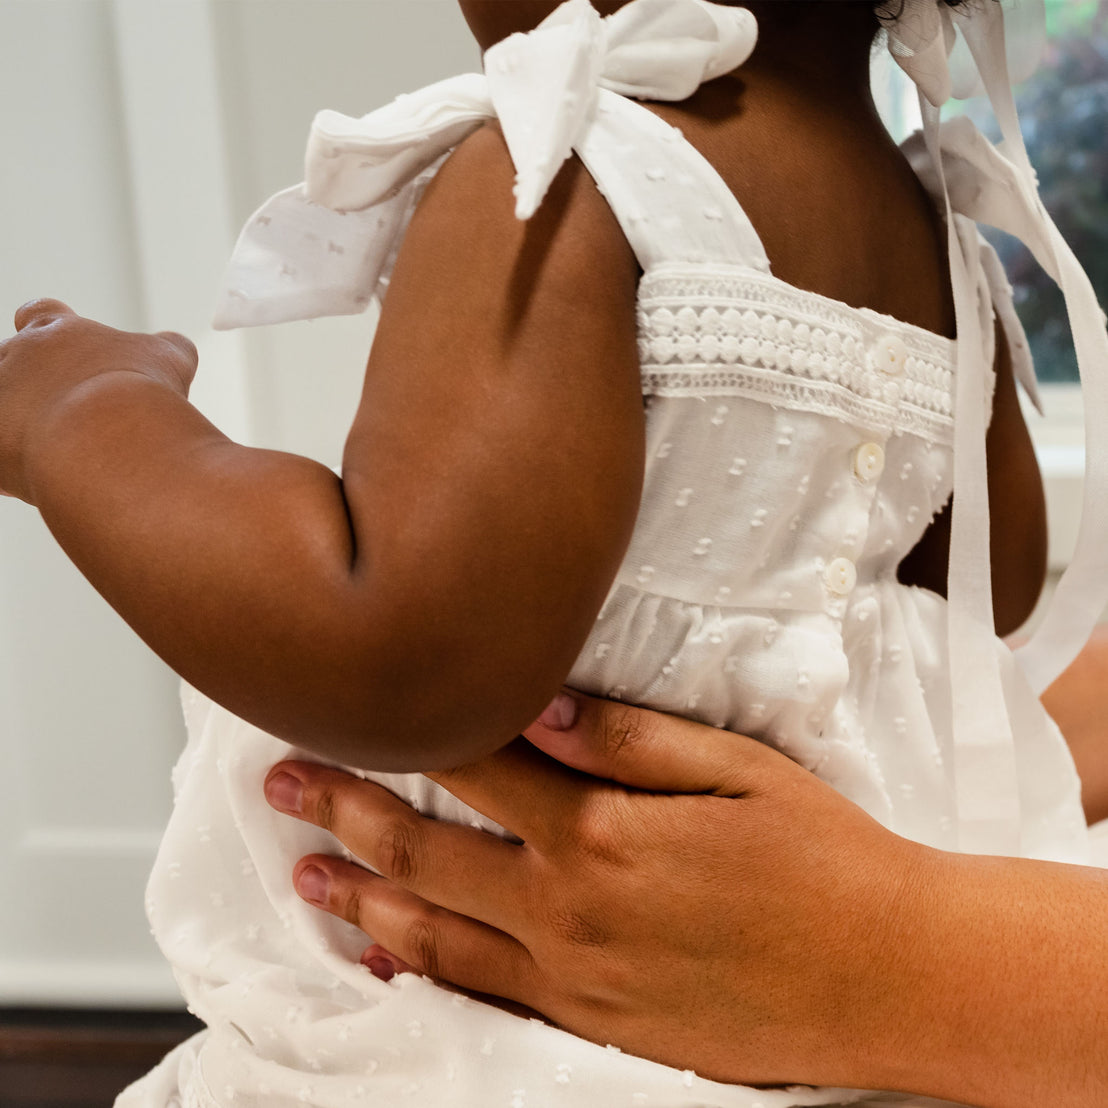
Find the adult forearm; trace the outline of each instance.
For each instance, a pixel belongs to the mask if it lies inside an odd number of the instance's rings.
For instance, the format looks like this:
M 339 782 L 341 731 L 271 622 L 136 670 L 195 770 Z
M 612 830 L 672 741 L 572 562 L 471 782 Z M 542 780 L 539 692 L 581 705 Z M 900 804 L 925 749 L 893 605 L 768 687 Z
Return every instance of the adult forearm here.
M 1071 750 L 1082 782 L 1082 799 L 1089 824 L 1108 818 L 1108 727 L 1104 711 L 1106 683 L 1108 679 L 1108 628 L 1099 627 L 1076 659 L 1043 694 L 1043 704 L 1059 726 Z
M 932 853 L 916 875 L 911 909 L 904 917 L 899 978 L 891 982 L 886 1018 L 873 1028 L 879 1038 L 863 1044 L 848 1083 L 923 1093 L 988 1108 L 1020 1108 L 1049 1104 L 1058 1108 L 1093 1108 L 1108 1101 L 1108 871 L 1049 863 Z

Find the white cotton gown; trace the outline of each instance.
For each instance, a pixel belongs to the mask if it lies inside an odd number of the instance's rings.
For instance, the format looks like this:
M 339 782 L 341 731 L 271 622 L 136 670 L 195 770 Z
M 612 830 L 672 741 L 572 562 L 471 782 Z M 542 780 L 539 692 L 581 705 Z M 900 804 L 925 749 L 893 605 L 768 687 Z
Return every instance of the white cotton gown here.
M 760 738 L 812 770 L 897 833 L 940 848 L 957 849 L 966 802 L 959 804 L 946 603 L 934 593 L 897 583 L 896 568 L 952 493 L 956 343 L 902 322 L 788 286 L 775 278 L 756 232 L 715 171 L 677 132 L 631 100 L 603 90 L 575 146 L 621 222 L 642 267 L 638 328 L 647 423 L 645 490 L 631 545 L 568 682 L 577 689 L 682 715 Z M 290 871 L 300 855 L 338 849 L 327 833 L 273 812 L 262 797 L 262 779 L 275 761 L 303 754 L 186 689 L 188 745 L 175 772 L 176 807 L 149 886 L 149 919 L 190 1006 L 209 1026 L 118 1098 L 117 1108 L 377 1108 L 768 1108 L 836 1104 L 935 1105 L 927 1099 L 835 1089 L 757 1089 L 719 1084 L 506 1013 L 407 974 L 383 984 L 356 962 L 368 938 L 296 897 Z M 1077 778 L 1065 744 L 1000 641 L 992 641 L 1012 732 L 1022 855 L 1071 862 L 1090 860 Z M 985 398 L 992 396 L 993 311 L 1005 322 L 1017 363 L 1026 362 L 1026 346 L 995 258 L 963 216 L 956 216 L 983 323 L 983 346 L 966 359 Z M 371 774 L 427 814 L 499 830 L 421 777 Z M 447 83 L 421 94 L 435 109 L 426 133 L 409 132 L 413 150 L 457 111 Z M 319 244 L 321 264 L 343 264 L 342 257 Z M 410 213 L 417 191 L 400 199 Z

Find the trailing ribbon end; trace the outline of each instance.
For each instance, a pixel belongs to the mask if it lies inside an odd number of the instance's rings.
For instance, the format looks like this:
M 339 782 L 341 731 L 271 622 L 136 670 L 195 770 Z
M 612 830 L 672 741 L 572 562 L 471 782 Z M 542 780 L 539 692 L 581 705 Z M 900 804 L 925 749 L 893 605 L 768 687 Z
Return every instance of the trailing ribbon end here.
M 538 209 L 548 190 L 550 182 L 535 178 L 528 182 L 523 180 L 517 174 L 516 183 L 513 190 L 516 200 L 514 212 L 515 218 L 522 222 L 528 221 Z
M 510 36 L 486 51 L 485 64 L 488 92 L 517 173 L 515 215 L 525 221 L 537 210 L 558 170 L 567 159 L 595 104 L 603 50 L 603 23 L 587 0 L 568 0 L 532 32 Z
M 588 125 L 600 88 L 637 98 L 676 101 L 687 98 L 703 83 L 740 67 L 749 57 L 757 43 L 757 23 L 751 12 L 702 0 L 634 0 L 603 21 L 587 0 L 568 0 L 531 33 L 513 35 L 489 49 L 484 58 L 489 93 L 517 171 L 515 215 L 522 220 L 530 218 L 539 207 L 553 179 Z

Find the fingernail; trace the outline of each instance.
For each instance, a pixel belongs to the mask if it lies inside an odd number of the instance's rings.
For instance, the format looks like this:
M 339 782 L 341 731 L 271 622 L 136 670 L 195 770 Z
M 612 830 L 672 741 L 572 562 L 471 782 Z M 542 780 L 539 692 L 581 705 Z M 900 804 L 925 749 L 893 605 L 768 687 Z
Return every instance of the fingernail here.
M 328 875 L 318 867 L 308 866 L 301 871 L 296 881 L 296 888 L 299 895 L 310 902 L 318 904 L 326 904 L 328 900 L 330 880 Z
M 539 717 L 538 722 L 549 729 L 557 731 L 563 731 L 571 729 L 576 722 L 578 711 L 578 705 L 575 699 L 565 693 L 559 693 L 551 702 Z
M 265 785 L 265 794 L 268 801 L 273 807 L 281 811 L 292 814 L 301 814 L 303 809 L 303 787 L 301 781 L 290 774 L 284 772 L 280 772 L 271 776 Z
M 378 954 L 363 958 L 363 963 L 369 969 L 373 976 L 385 982 L 389 981 L 398 973 L 397 968 L 391 960 Z

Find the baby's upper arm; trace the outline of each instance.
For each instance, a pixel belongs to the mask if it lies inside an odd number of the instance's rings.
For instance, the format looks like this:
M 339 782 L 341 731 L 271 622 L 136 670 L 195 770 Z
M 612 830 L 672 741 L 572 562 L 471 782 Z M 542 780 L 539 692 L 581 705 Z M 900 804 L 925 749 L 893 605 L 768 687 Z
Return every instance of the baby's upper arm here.
M 642 468 L 642 410 L 635 336 L 636 263 L 609 209 L 581 165 L 572 159 L 563 167 L 538 213 L 526 224 L 513 216 L 513 168 L 497 128 L 475 132 L 449 159 L 427 189 L 399 255 L 367 368 L 363 397 L 346 446 L 343 477 L 354 530 L 359 540 L 358 571 L 373 578 L 369 633 L 388 640 L 378 659 L 398 714 L 427 717 L 413 726 L 437 727 L 447 711 L 455 722 L 451 751 L 423 763 L 459 761 L 505 741 L 532 720 L 567 673 L 602 602 L 626 546 L 638 505 Z

